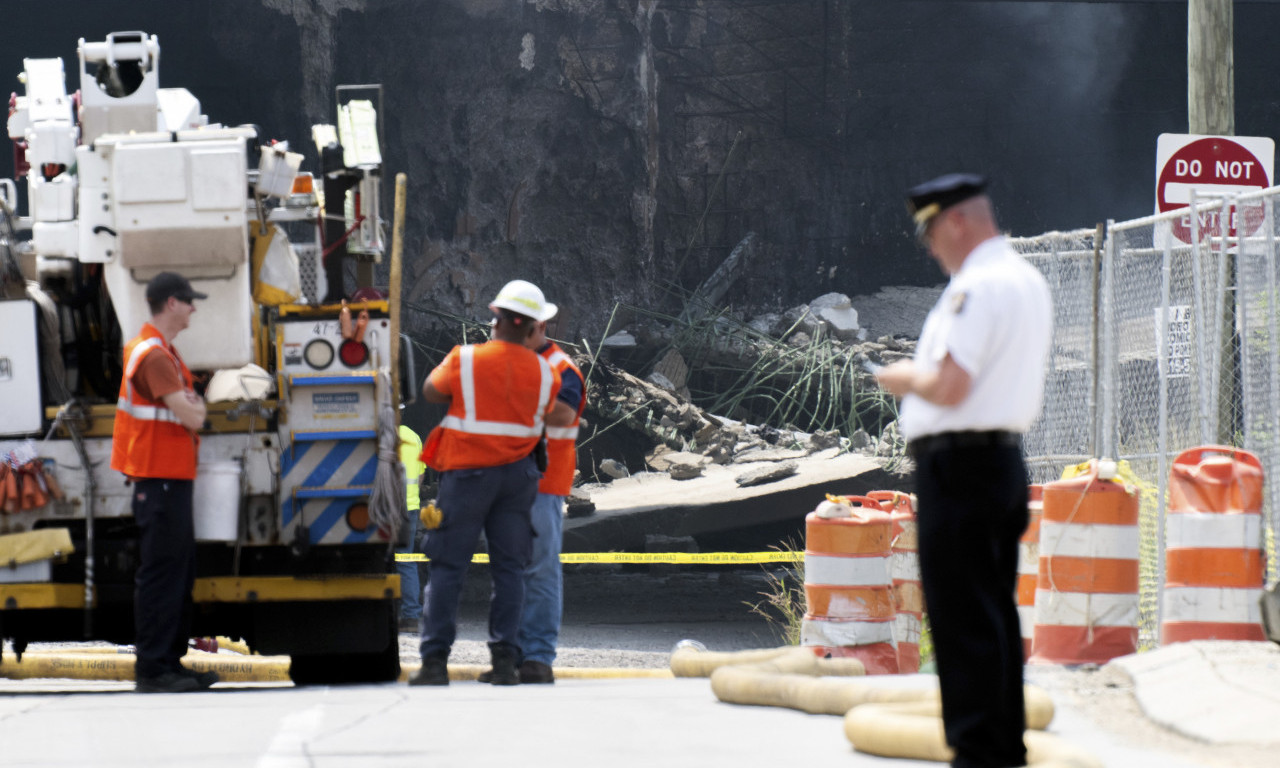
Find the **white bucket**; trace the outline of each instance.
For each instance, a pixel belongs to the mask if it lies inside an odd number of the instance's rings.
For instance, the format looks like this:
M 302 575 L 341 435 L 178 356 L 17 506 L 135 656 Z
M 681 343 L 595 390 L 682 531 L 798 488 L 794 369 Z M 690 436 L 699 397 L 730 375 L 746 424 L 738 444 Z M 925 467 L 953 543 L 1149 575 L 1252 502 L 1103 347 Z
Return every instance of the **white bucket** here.
M 195 539 L 199 541 L 233 541 L 237 539 L 241 489 L 241 466 L 239 461 L 220 461 L 199 464 L 193 490 L 194 525 Z

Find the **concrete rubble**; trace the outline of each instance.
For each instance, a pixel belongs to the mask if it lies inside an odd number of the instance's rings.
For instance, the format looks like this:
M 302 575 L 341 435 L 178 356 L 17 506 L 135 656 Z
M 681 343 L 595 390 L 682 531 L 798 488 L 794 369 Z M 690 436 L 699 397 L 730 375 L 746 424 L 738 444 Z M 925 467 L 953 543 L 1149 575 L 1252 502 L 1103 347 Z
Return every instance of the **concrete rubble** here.
M 576 361 L 588 381 L 588 406 L 579 440 L 579 482 L 567 503 L 566 552 L 641 547 L 654 532 L 681 537 L 721 533 L 747 527 L 796 524 L 827 493 L 859 493 L 880 489 L 911 490 L 908 460 L 888 406 L 864 363 L 884 365 L 914 354 L 914 340 L 902 334 L 867 339 L 854 298 L 830 292 L 783 312 L 769 312 L 749 320 L 725 310 L 714 313 L 709 308 L 677 318 L 631 318 Z M 791 423 L 760 424 L 746 407 L 731 406 L 728 414 L 714 413 L 694 403 L 689 386 L 695 381 L 705 399 L 709 390 L 736 395 L 743 388 L 760 387 L 768 404 L 820 371 L 829 387 L 822 396 L 839 399 L 845 415 L 835 428 L 803 428 Z M 727 262 L 719 283 L 699 289 L 717 295 L 731 282 L 738 262 Z M 882 325 L 889 312 L 882 303 L 865 319 Z M 870 409 L 856 412 L 863 427 L 846 428 L 860 401 Z M 706 371 L 731 373 L 708 380 Z M 918 330 L 923 314 L 912 320 Z

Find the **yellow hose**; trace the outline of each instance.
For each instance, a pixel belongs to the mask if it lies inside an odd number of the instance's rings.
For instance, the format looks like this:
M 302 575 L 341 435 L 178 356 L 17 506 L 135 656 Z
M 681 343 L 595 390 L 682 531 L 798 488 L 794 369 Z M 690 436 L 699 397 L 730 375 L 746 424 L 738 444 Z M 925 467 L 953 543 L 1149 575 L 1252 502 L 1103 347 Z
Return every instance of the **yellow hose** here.
M 729 653 L 710 653 L 694 645 L 682 645 L 672 654 L 671 667 L 676 676 L 709 676 L 715 696 L 726 703 L 784 707 L 816 714 L 843 715 L 846 735 L 858 751 L 882 756 L 948 762 L 955 756 L 946 743 L 941 716 L 941 703 L 936 687 L 924 690 L 877 684 L 874 678 L 862 677 L 861 664 L 853 659 L 819 659 L 810 648 L 790 647 Z M 1052 700 L 1044 690 L 1025 685 L 1024 692 L 1028 730 L 1024 737 L 1028 751 L 1028 765 L 1037 768 L 1102 768 L 1097 758 L 1056 736 L 1044 732 L 1055 714 Z
M 17 679 L 70 679 L 133 682 L 135 655 L 107 647 L 94 647 L 75 652 L 31 651 L 24 654 L 21 663 L 8 656 L 0 664 L 0 678 Z M 221 683 L 289 683 L 290 658 L 286 656 L 272 656 L 213 654 L 192 650 L 182 660 L 183 666 L 200 672 L 213 670 L 218 673 Z M 670 670 L 641 668 L 555 668 L 555 676 L 561 679 L 579 679 L 672 678 Z M 456 681 L 475 680 L 480 673 L 489 669 L 488 665 L 449 665 L 450 679 Z M 404 664 L 399 679 L 404 682 L 418 670 L 419 664 Z
M 709 677 L 714 670 L 724 665 L 745 664 L 768 661 L 786 653 L 793 648 L 786 647 L 771 649 L 747 650 L 732 652 L 710 652 L 694 646 L 680 644 L 672 654 L 669 667 L 675 677 Z
M 109 654 L 104 650 L 82 653 L 65 653 L 31 652 L 24 654 L 21 663 L 6 657 L 0 667 L 0 677 L 12 679 L 31 679 L 54 678 L 87 680 L 134 681 L 135 655 L 128 653 Z M 288 656 L 230 656 L 193 651 L 188 653 L 181 661 L 184 666 L 199 672 L 216 671 L 222 682 L 240 683 L 249 682 L 291 682 L 288 672 L 290 660 Z

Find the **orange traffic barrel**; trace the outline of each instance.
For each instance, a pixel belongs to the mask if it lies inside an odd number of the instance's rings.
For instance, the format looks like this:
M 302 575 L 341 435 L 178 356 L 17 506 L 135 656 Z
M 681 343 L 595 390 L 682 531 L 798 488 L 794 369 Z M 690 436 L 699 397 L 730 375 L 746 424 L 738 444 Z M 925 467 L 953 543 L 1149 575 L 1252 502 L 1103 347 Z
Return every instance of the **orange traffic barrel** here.
M 897 673 L 898 665 L 893 633 L 895 609 L 889 562 L 891 547 L 891 519 L 874 498 L 847 496 L 825 501 L 806 517 L 805 586 L 807 610 L 801 624 L 801 643 L 823 656 L 858 658 L 870 674 Z
M 1101 663 L 1136 651 L 1138 636 L 1139 534 L 1139 497 L 1136 489 L 1098 476 L 1098 461 L 1091 461 L 1087 472 L 1077 477 L 1044 484 L 1039 543 L 1039 565 L 1030 661 L 1064 664 Z
M 924 603 L 919 564 L 917 526 L 912 495 L 894 491 L 870 491 L 866 495 L 880 503 L 882 509 L 890 514 L 892 537 L 891 542 L 890 573 L 895 601 L 894 637 L 898 655 L 898 671 L 905 674 L 919 672 L 919 649 Z
M 1262 525 L 1263 470 L 1256 455 L 1233 447 L 1207 446 L 1184 451 L 1175 459 L 1170 471 L 1169 498 L 1166 520 L 1166 569 L 1160 634 L 1163 644 L 1205 639 L 1266 641 L 1259 602 L 1265 579 Z
M 1024 658 L 1030 658 L 1035 619 L 1034 609 L 1039 570 L 1039 548 L 1040 526 L 1043 509 L 1043 485 L 1033 484 L 1028 487 L 1028 504 L 1029 520 L 1027 528 L 1020 539 L 1019 550 L 1017 589 L 1017 608 L 1023 643 Z

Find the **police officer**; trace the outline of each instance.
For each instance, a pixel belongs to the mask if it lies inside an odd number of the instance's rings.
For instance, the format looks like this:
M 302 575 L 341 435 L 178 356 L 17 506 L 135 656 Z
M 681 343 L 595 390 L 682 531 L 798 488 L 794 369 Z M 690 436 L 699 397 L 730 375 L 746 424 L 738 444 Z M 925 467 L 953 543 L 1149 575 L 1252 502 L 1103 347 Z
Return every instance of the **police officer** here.
M 1027 524 L 1027 477 L 1020 437 L 1039 415 L 1052 330 L 1051 296 L 1042 275 L 1012 250 L 998 230 L 983 176 L 953 173 L 910 189 L 907 202 L 921 241 L 951 280 L 925 321 L 914 359 L 886 366 L 876 375 L 883 389 L 902 398 L 899 423 L 916 464 L 919 548 L 923 589 L 933 635 L 942 699 L 945 734 L 957 768 L 999 768 L 1025 765 L 1022 650 L 1015 596 L 1018 541 Z
M 215 672 L 195 673 L 180 665 L 191 629 L 195 557 L 193 506 L 193 482 L 197 471 L 199 439 L 197 432 L 207 416 L 204 401 L 193 391 L 193 377 L 171 342 L 189 325 L 197 300 L 208 296 L 193 290 L 187 278 L 172 272 L 160 272 L 147 284 L 145 295 L 152 317 L 123 349 L 124 368 L 114 423 L 110 467 L 130 478 L 133 488 L 132 510 L 139 530 L 139 564 L 135 579 L 136 687 L 139 692 L 182 692 L 207 688 L 219 679 Z
M 422 395 L 429 402 L 449 404 L 447 415 L 427 438 L 421 459 L 440 474 L 437 502 L 442 514 L 441 525 L 424 536 L 423 551 L 430 561 L 420 648 L 423 666 L 410 685 L 448 685 L 447 660 L 454 640 L 461 585 L 482 529 L 488 543 L 493 587 L 489 623 L 491 661 L 490 680 L 494 685 L 517 685 L 520 651 L 518 633 L 524 593 L 523 573 L 530 561 L 532 541 L 530 514 L 541 474 L 532 455 L 542 435 L 546 416 L 553 409 L 561 378 L 547 361 L 525 346 L 537 322 L 555 315 L 556 309 L 535 285 L 519 279 L 506 284 L 489 307 L 494 314 L 493 339 L 482 344 L 455 347 L 425 381 Z

